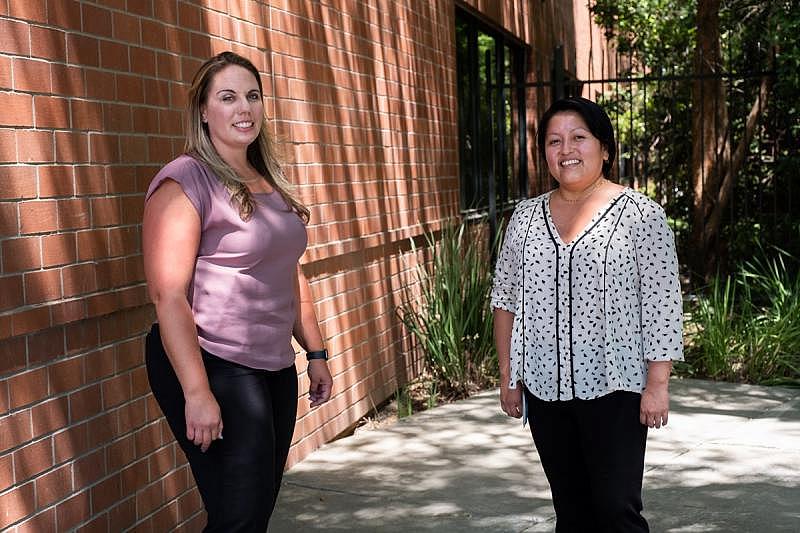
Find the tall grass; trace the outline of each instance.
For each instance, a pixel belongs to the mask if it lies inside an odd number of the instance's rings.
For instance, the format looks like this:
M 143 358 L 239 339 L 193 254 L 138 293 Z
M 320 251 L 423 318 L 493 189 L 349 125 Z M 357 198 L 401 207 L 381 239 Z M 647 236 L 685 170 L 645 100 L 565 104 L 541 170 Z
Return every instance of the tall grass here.
M 464 397 L 474 389 L 493 383 L 498 375 L 497 357 L 493 341 L 493 320 L 490 308 L 491 268 L 489 257 L 489 243 L 478 235 L 480 228 L 463 222 L 459 225 L 443 229 L 438 238 L 432 233 L 425 234 L 427 248 L 433 251 L 432 260 L 423 263 L 415 269 L 412 282 L 405 286 L 403 302 L 398 309 L 399 317 L 418 342 L 425 355 L 426 370 L 433 376 L 440 395 L 450 397 Z
M 692 309 L 687 325 L 694 331 L 687 346 L 687 364 L 685 373 L 718 379 L 765 384 L 800 384 L 800 278 L 797 274 L 797 260 L 777 249 L 771 256 L 762 251 L 759 257 L 744 263 L 735 275 L 713 279 L 705 294 L 699 297 Z

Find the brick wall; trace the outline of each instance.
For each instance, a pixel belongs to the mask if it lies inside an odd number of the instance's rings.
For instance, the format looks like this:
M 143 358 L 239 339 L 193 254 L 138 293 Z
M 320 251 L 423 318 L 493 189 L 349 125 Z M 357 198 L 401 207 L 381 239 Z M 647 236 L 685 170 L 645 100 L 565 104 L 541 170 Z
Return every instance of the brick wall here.
M 0 503 L 0 530 L 22 531 L 200 529 L 204 521 L 200 500 L 184 457 L 175 444 L 149 389 L 143 364 L 143 336 L 154 318 L 143 280 L 140 239 L 143 193 L 156 170 L 182 150 L 181 119 L 188 82 L 203 59 L 228 48 L 250 58 L 263 74 L 268 115 L 288 154 L 287 172 L 311 210 L 310 246 L 302 261 L 318 303 L 318 312 L 332 357 L 335 397 L 312 413 L 301 398 L 290 466 L 353 424 L 419 369 L 395 314 L 405 272 L 417 263 L 407 239 L 458 214 L 457 130 L 452 0 L 1 0 L 0 5 Z M 504 2 L 504 9 L 534 10 L 537 1 Z M 300 387 L 308 389 L 301 357 Z M 525 20 L 511 17 L 521 29 Z

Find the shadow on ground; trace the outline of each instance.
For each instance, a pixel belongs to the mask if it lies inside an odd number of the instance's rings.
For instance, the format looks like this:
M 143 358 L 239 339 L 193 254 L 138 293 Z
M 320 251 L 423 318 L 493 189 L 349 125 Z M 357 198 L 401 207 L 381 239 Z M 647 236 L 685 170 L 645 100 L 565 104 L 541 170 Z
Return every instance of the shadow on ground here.
M 270 532 L 336 531 L 369 532 L 431 531 L 442 532 L 528 532 L 553 531 L 554 520 L 549 491 L 527 428 L 500 413 L 497 391 L 489 391 L 460 402 L 414 415 L 387 428 L 365 431 L 322 448 L 287 473 Z M 645 511 L 654 532 L 703 532 L 800 531 L 800 390 L 734 385 L 691 380 L 673 381 L 673 410 L 669 426 L 650 433 L 645 482 Z

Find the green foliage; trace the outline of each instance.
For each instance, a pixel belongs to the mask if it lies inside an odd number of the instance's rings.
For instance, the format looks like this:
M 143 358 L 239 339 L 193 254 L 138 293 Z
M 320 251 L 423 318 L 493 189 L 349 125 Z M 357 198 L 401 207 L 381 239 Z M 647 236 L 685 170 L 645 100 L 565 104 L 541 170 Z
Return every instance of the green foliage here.
M 766 384 L 800 384 L 800 278 L 797 274 L 797 262 L 784 252 L 779 251 L 771 257 L 764 253 L 759 258 L 746 262 L 735 275 L 715 278 L 706 291 L 692 307 L 687 326 L 692 333 L 689 339 L 686 364 L 678 368 L 681 373 L 717 379 Z
M 445 228 L 438 237 L 431 233 L 425 235 L 428 250 L 433 251 L 433 258 L 416 269 L 414 283 L 405 287 L 403 305 L 397 310 L 401 320 L 418 342 L 425 355 L 427 369 L 434 379 L 433 390 L 450 397 L 464 397 L 472 390 L 494 382 L 498 374 L 497 358 L 493 341 L 493 320 L 490 308 L 491 268 L 485 239 L 479 236 L 484 226 L 473 226 L 463 222 L 459 226 Z
M 720 43 L 724 72 L 734 74 L 725 81 L 725 101 L 717 104 L 726 106 L 730 123 L 727 137 L 735 146 L 741 139 L 746 117 L 756 99 L 762 71 L 774 71 L 774 82 L 743 165 L 735 179 L 733 197 L 720 235 L 726 251 L 721 258 L 722 265 L 736 265 L 739 258 L 747 256 L 758 238 L 781 246 L 796 255 L 800 254 L 800 234 L 794 230 L 800 222 L 800 188 L 796 184 L 795 172 L 800 165 L 800 55 L 800 12 L 796 0 L 722 0 L 720 6 Z M 612 118 L 621 147 L 620 159 L 626 176 L 635 177 L 637 185 L 664 206 L 670 219 L 675 221 L 680 257 L 685 259 L 695 245 L 689 241 L 693 195 L 690 177 L 692 115 L 698 111 L 691 108 L 691 79 L 681 77 L 692 75 L 698 0 L 675 2 L 671 0 L 592 0 L 591 7 L 595 21 L 602 26 L 622 56 L 618 63 L 619 75 L 661 79 L 648 82 L 617 83 L 604 87 L 602 101 Z

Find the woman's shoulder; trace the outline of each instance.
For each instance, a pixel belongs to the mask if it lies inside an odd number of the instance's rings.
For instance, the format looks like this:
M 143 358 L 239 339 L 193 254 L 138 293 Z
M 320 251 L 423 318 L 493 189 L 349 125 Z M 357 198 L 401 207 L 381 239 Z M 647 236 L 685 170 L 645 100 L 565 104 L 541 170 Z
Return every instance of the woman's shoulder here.
M 643 216 L 650 213 L 663 213 L 664 211 L 662 206 L 657 202 L 645 194 L 627 187 L 622 191 L 622 196 L 629 200 L 629 204 L 637 210 Z
M 525 199 L 521 201 L 517 204 L 515 208 L 515 212 L 525 213 L 536 209 L 542 205 L 545 200 L 549 197 L 550 192 L 546 192 L 534 197 Z
M 146 197 L 147 199 L 166 180 L 173 180 L 179 184 L 187 196 L 200 198 L 208 195 L 214 186 L 215 181 L 205 164 L 188 154 L 182 154 L 163 166 L 154 177 L 149 185 Z

